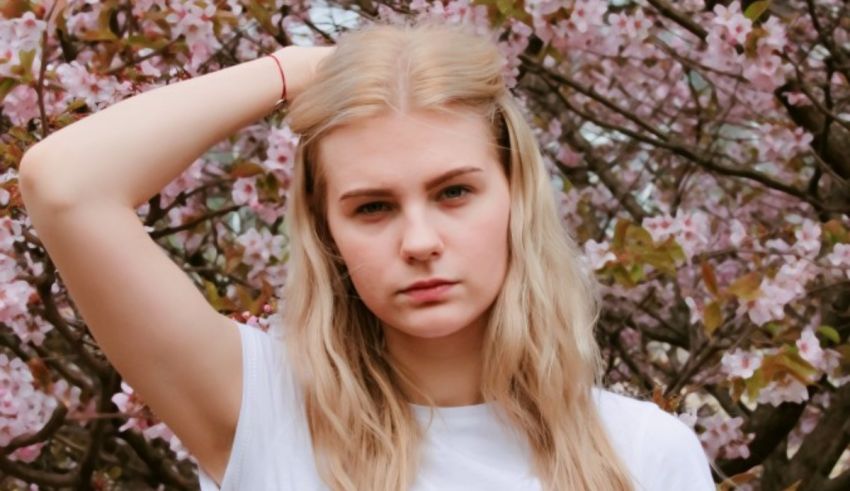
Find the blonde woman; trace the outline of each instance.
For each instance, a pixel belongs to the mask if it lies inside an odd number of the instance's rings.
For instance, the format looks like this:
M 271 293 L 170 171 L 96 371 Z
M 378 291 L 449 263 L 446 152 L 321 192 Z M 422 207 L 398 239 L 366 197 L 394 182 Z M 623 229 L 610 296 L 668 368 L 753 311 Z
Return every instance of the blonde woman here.
M 202 490 L 714 490 L 707 458 L 691 429 L 650 403 L 617 395 L 598 387 L 599 353 L 592 334 L 598 306 L 592 277 L 580 267 L 577 247 L 562 228 L 536 142 L 501 77 L 502 60 L 494 43 L 460 28 L 423 24 L 415 26 L 375 26 L 344 34 L 336 48 L 287 47 L 273 54 L 285 73 L 289 124 L 299 136 L 288 214 L 292 251 L 282 327 L 268 334 L 219 314 L 147 235 L 134 212 L 216 142 L 269 112 L 281 95 L 281 79 L 276 61 L 265 57 L 129 98 L 56 132 L 28 151 L 22 164 L 22 188 L 31 219 L 94 336 L 117 370 L 198 459 Z

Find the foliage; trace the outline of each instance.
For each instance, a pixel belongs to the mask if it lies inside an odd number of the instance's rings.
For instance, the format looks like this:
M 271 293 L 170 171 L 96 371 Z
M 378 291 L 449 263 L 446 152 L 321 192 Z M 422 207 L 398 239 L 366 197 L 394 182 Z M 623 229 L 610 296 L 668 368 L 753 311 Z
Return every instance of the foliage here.
M 431 16 L 471 24 L 495 35 L 506 57 L 505 79 L 536 129 L 565 221 L 603 285 L 605 302 L 598 333 L 608 365 L 606 380 L 615 388 L 654 400 L 695 428 L 712 462 L 720 488 L 824 490 L 850 489 L 847 420 L 850 413 L 850 54 L 848 3 L 837 0 L 761 0 L 753 2 L 630 0 L 464 0 L 387 3 L 368 1 L 320 2 L 163 0 L 84 2 L 46 2 L 5 1 L 0 22 L 0 205 L 0 467 L 7 486 L 119 489 L 136 484 L 182 489 L 197 486 L 190 454 L 103 359 L 28 221 L 18 190 L 17 170 L 23 151 L 51 132 L 133 94 L 255 58 L 287 44 L 324 44 L 344 30 L 379 19 Z M 217 310 L 266 330 L 280 307 L 275 293 L 286 277 L 286 230 L 282 220 L 296 139 L 276 113 L 218 144 L 136 212 L 154 239 L 185 269 Z

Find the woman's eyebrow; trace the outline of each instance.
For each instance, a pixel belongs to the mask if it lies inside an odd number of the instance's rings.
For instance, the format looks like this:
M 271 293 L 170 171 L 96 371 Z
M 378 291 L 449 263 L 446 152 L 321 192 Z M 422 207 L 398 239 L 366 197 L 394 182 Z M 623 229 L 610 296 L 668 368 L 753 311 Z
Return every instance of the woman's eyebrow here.
M 463 166 L 448 171 L 429 180 L 426 184 L 426 188 L 430 189 L 450 179 L 463 174 L 474 172 L 480 172 L 484 170 L 480 167 L 468 166 Z M 383 196 L 388 196 L 392 195 L 391 190 L 384 188 L 361 188 L 348 191 L 341 195 L 340 201 L 355 197 L 370 196 L 374 197 Z

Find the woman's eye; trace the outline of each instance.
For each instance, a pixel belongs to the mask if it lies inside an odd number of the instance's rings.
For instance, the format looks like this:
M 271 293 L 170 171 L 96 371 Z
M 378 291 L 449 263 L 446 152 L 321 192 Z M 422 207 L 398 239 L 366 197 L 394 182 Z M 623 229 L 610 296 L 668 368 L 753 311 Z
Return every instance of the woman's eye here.
M 383 210 L 383 207 L 389 206 L 383 202 L 370 202 L 372 203 L 367 203 L 360 206 L 354 212 L 359 215 L 371 215 Z
M 456 199 L 462 197 L 471 190 L 468 187 L 463 185 L 453 185 L 455 186 L 450 186 L 443 190 L 443 195 L 450 199 Z

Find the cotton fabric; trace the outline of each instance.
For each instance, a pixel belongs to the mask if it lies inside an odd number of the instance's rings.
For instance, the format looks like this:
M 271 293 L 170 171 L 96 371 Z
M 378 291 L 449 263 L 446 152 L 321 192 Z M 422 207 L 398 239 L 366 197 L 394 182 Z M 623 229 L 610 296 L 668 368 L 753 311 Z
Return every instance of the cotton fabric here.
M 231 453 L 220 489 L 202 467 L 198 467 L 201 491 L 266 490 L 328 491 L 316 472 L 306 418 L 301 410 L 302 399 L 296 390 L 291 370 L 287 369 L 285 352 L 280 336 L 273 331 L 266 332 L 243 323 L 237 323 L 242 344 L 243 366 L 243 389 L 240 412 Z M 411 491 L 537 491 L 543 488 L 531 471 L 529 450 L 518 434 L 499 422 L 490 403 L 470 406 L 438 408 L 426 432 L 422 465 Z M 680 490 L 715 491 L 708 460 L 696 435 L 688 426 L 653 403 L 616 394 L 607 390 L 595 388 L 593 394 L 605 428 L 634 480 L 636 490 L 655 491 Z M 412 404 L 414 412 L 425 425 L 428 421 L 427 407 Z

